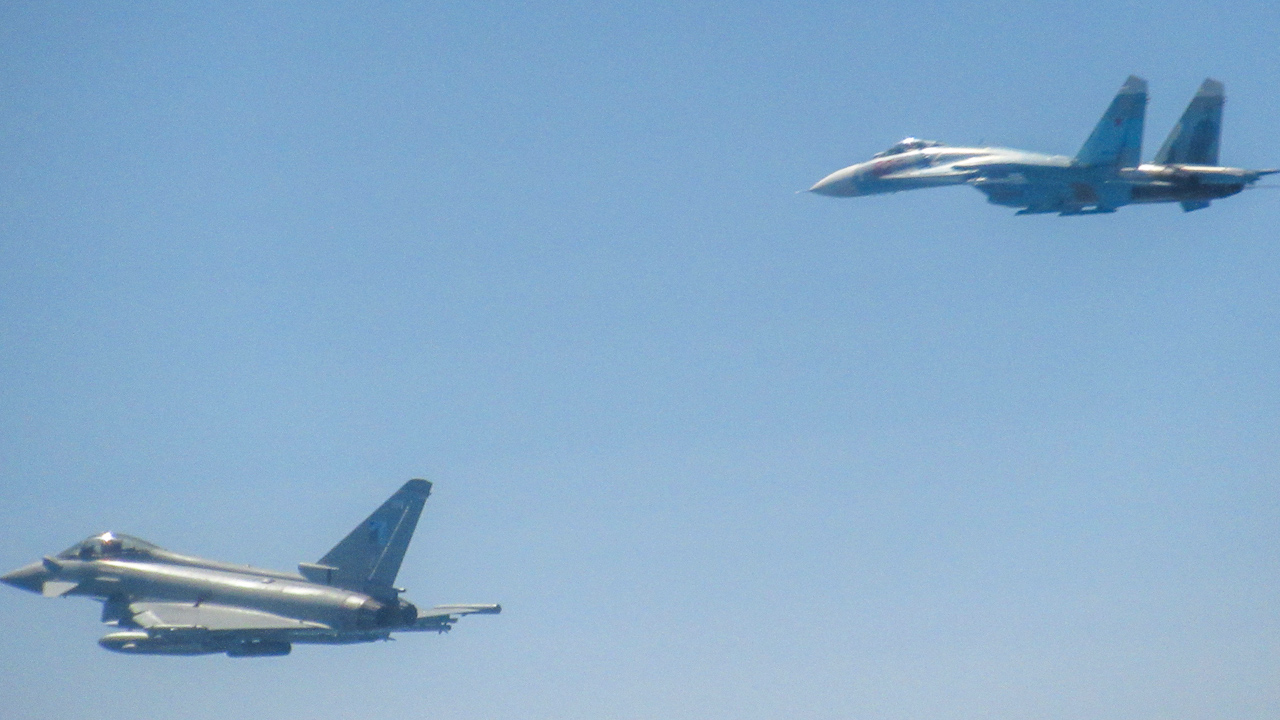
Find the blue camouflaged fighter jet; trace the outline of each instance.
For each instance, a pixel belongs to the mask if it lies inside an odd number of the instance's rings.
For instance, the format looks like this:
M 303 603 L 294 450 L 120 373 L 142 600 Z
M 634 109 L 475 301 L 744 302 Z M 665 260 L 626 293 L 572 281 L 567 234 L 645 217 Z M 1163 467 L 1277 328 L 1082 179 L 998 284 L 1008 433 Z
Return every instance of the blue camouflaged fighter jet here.
M 907 138 L 869 160 L 832 173 L 811 187 L 809 192 L 836 197 L 853 197 L 951 185 L 970 185 L 985 193 L 992 204 L 1020 208 L 1017 214 L 1055 213 L 1070 215 L 1114 212 L 1120 206 L 1136 203 L 1179 202 L 1185 212 L 1209 207 L 1211 200 L 1232 196 L 1264 176 L 1280 170 L 1255 170 L 1218 166 L 1219 141 L 1225 96 L 1223 83 L 1207 78 L 1150 164 L 1140 162 L 1148 83 L 1141 78 L 1130 75 L 1075 158 L 993 147 L 951 147 L 935 141 Z
M 403 591 L 393 585 L 431 487 L 429 481 L 410 480 L 317 563 L 299 563 L 299 574 L 259 569 L 177 554 L 130 536 L 107 532 L 89 538 L 60 553 L 1 576 L 1 582 L 48 597 L 87 596 L 103 602 L 102 621 L 120 629 L 101 638 L 98 644 L 109 650 L 130 654 L 196 655 L 222 653 L 235 657 L 287 655 L 293 643 L 346 644 L 388 639 L 392 632 L 419 631 L 447 632 L 462 614 L 501 612 L 500 605 L 441 605 L 425 611 L 398 597 Z

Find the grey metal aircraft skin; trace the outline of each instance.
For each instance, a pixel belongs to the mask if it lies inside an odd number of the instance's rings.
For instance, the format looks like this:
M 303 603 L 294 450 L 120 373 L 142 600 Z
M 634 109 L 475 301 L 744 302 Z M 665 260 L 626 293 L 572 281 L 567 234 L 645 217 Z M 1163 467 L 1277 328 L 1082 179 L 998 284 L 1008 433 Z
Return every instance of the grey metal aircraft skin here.
M 1264 176 L 1280 170 L 1253 170 L 1218 165 L 1220 128 L 1225 97 L 1223 83 L 1207 78 L 1151 163 L 1140 162 L 1148 83 L 1141 78 L 1130 75 L 1075 158 L 996 147 L 951 147 L 935 141 L 907 138 L 868 160 L 830 174 L 811 187 L 810 192 L 835 197 L 852 197 L 952 185 L 969 185 L 984 193 L 992 204 L 1019 208 L 1018 214 L 1056 213 L 1070 215 L 1112 212 L 1127 204 L 1179 202 L 1185 212 L 1209 207 L 1210 201 L 1234 195 Z
M 130 536 L 108 532 L 90 537 L 65 551 L 0 576 L 4 583 L 49 597 L 86 596 L 103 602 L 102 621 L 119 629 L 98 640 L 103 649 L 132 654 L 189 655 L 224 653 L 233 657 L 287 655 L 293 643 L 346 644 L 388 639 L 392 632 L 422 631 L 447 632 L 460 616 L 477 613 L 496 614 L 502 610 L 497 604 L 441 605 L 426 611 L 399 597 L 403 591 L 393 585 L 432 484 L 415 478 L 404 485 L 317 563 L 300 563 L 299 574 L 260 569 L 177 554 Z

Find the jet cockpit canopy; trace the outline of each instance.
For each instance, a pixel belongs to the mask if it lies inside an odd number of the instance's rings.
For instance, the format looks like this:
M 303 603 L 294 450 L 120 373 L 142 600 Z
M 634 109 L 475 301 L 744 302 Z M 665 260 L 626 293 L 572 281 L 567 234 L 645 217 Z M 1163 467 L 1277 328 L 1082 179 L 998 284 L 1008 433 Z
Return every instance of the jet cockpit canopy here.
M 912 137 L 907 137 L 892 146 L 884 151 L 875 154 L 872 158 L 880 158 L 900 154 L 911 151 L 932 147 L 942 146 L 944 144 L 938 141 L 924 140 Z
M 156 545 L 128 535 L 106 532 L 86 539 L 59 554 L 58 558 L 82 560 L 93 560 L 105 558 L 122 557 L 138 558 L 151 556 L 154 551 L 162 549 Z

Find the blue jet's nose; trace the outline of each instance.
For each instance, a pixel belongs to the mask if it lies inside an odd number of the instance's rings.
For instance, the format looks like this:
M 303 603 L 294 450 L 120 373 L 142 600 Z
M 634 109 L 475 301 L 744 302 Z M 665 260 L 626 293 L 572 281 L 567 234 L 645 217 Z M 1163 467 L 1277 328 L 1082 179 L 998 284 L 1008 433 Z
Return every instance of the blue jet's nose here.
M 808 192 L 835 197 L 846 197 L 860 194 L 855 179 L 856 173 L 853 167 L 840 170 L 827 176 L 811 187 Z
M 48 572 L 43 563 L 37 562 L 19 568 L 0 577 L 0 581 L 17 588 L 37 593 L 42 593 L 44 583 L 48 576 Z

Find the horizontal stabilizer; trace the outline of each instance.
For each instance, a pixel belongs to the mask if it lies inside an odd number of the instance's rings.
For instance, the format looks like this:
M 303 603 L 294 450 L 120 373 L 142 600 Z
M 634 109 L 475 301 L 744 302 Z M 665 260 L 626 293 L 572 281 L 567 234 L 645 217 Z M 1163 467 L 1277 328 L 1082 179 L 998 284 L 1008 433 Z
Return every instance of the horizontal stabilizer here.
M 1142 137 L 1147 99 L 1147 83 L 1144 79 L 1131 75 L 1124 84 L 1075 158 L 1077 164 L 1087 166 L 1136 167 L 1140 161 Z
M 1223 108 L 1225 101 L 1225 91 L 1223 83 L 1212 79 L 1206 79 L 1161 147 L 1154 160 L 1157 165 L 1181 164 L 1214 166 L 1218 164 L 1219 144 Z

